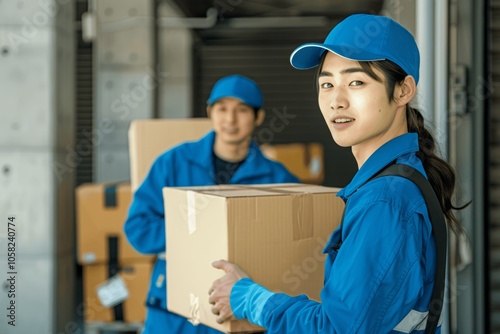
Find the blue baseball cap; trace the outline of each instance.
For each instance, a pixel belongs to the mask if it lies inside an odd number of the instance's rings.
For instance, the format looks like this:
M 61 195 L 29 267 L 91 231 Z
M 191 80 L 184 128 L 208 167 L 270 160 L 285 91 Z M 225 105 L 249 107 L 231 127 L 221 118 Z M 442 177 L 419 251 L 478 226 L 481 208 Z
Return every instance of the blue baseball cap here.
M 411 33 L 400 24 L 388 17 L 368 14 L 355 14 L 348 17 L 336 25 L 327 36 L 323 44 L 319 43 L 307 43 L 296 48 L 291 55 L 290 60 L 292 66 L 298 69 L 309 69 L 319 65 L 322 54 L 327 50 L 347 59 L 358 61 L 369 61 L 390 60 L 398 65 L 418 83 L 420 58 L 418 47 Z
M 223 98 L 235 98 L 254 108 L 262 108 L 263 104 L 263 99 L 261 91 L 257 84 L 252 80 L 247 77 L 240 75 L 232 75 L 221 78 L 217 81 L 213 87 L 207 102 L 208 105 L 211 105 Z

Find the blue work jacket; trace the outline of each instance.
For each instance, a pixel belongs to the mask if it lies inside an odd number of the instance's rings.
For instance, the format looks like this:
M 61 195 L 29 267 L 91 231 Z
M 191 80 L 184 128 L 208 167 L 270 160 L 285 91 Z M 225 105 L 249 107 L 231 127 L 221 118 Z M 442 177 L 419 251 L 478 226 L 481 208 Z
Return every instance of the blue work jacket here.
M 371 333 L 424 333 L 434 281 L 436 261 L 435 244 L 425 201 L 419 189 L 412 181 L 397 176 L 387 176 L 365 183 L 391 162 L 412 166 L 426 176 L 422 163 L 416 154 L 419 149 L 417 133 L 407 133 L 391 140 L 374 152 L 358 171 L 351 182 L 337 194 L 346 202 L 343 228 L 334 231 L 324 249 L 326 255 L 324 281 L 324 286 L 321 292 L 321 303 L 309 299 L 304 295 L 292 297 L 281 293 L 274 293 L 246 278 L 237 282 L 231 292 L 230 302 L 236 318 L 248 318 L 251 322 L 267 328 L 269 333 Z M 334 246 L 341 241 L 343 245 L 338 249 Z

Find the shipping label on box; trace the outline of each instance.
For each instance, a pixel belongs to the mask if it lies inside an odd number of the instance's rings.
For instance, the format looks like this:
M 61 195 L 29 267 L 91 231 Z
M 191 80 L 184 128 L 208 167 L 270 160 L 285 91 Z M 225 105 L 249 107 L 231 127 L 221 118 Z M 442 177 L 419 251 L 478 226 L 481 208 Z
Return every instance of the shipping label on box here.
M 153 260 L 148 261 L 134 262 L 127 262 L 121 263 L 116 272 L 110 273 L 110 268 L 109 264 L 88 264 L 83 266 L 83 290 L 84 295 L 83 304 L 84 317 L 86 322 L 94 322 L 98 321 L 109 322 L 119 321 L 130 322 L 143 322 L 145 319 L 146 311 L 145 302 L 151 273 L 153 265 Z
M 177 188 L 163 188 L 166 215 L 167 263 L 167 305 L 169 310 L 185 317 L 194 323 L 199 322 L 224 332 L 246 332 L 262 329 L 245 321 L 233 321 L 217 325 L 208 300 L 208 291 L 214 280 L 222 276 L 223 272 L 212 267 L 211 263 L 216 260 L 224 259 L 237 264 L 257 282 L 274 291 L 293 295 L 306 294 L 312 299 L 319 300 L 323 282 L 324 257 L 322 250 L 332 232 L 337 228 L 341 218 L 344 202 L 335 195 L 339 189 L 312 185 L 279 184 L 251 186 L 224 186 Z

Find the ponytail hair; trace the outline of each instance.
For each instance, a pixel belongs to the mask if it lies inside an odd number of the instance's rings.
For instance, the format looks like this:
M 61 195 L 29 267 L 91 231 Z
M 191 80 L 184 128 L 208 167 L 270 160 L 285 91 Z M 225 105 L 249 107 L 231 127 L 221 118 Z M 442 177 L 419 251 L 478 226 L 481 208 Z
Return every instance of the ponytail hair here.
M 452 210 L 461 210 L 471 203 L 469 202 L 462 206 L 456 206 L 452 204 L 452 199 L 455 189 L 456 179 L 455 172 L 451 165 L 444 160 L 437 156 L 435 140 L 431 133 L 425 128 L 424 119 L 421 113 L 416 109 L 406 105 L 406 112 L 408 132 L 413 132 L 418 134 L 419 148 L 417 155 L 421 160 L 429 181 L 440 202 L 441 208 L 445 216 L 448 226 L 458 235 L 465 231 L 458 220 L 455 216 Z M 385 81 L 386 89 L 389 101 L 394 100 L 394 90 L 397 84 L 402 83 L 408 74 L 399 66 L 393 62 L 388 60 L 382 61 L 365 61 L 357 62 L 370 77 L 380 82 L 384 82 L 383 78 L 376 74 L 374 69 L 381 71 L 385 77 Z M 320 64 L 316 77 L 316 85 L 317 85 L 319 74 L 322 68 L 325 55 L 323 55 Z
M 430 132 L 424 127 L 424 119 L 420 111 L 407 105 L 406 110 L 408 129 L 409 132 L 414 132 L 418 134 L 419 148 L 417 155 L 422 162 L 429 181 L 433 188 L 440 202 L 441 207 L 450 228 L 458 235 L 464 232 L 463 228 L 455 216 L 452 210 L 457 210 L 465 208 L 470 202 L 460 207 L 454 206 L 451 199 L 455 190 L 456 179 L 455 172 L 451 165 L 436 155 L 436 147 L 435 140 Z

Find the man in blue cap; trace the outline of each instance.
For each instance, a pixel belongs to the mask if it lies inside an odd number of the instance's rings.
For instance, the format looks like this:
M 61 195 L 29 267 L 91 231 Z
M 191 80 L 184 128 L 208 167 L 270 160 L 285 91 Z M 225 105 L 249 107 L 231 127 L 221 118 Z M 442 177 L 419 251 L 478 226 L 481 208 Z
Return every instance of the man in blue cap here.
M 162 187 L 231 184 L 298 183 L 298 179 L 281 164 L 265 158 L 256 143 L 251 139 L 254 129 L 262 123 L 265 117 L 262 95 L 258 86 L 252 79 L 239 75 L 232 75 L 220 79 L 213 87 L 207 102 L 207 113 L 213 124 L 213 130 L 197 141 L 183 143 L 161 154 L 154 162 L 147 176 L 135 193 L 124 228 L 130 244 L 141 253 L 158 255 L 151 279 L 147 302 L 147 316 L 143 333 L 148 334 L 160 333 L 209 334 L 220 332 L 202 325 L 194 326 L 185 318 L 168 311 L 166 305 L 166 264 L 164 251 L 166 246 L 164 207 L 162 195 Z

